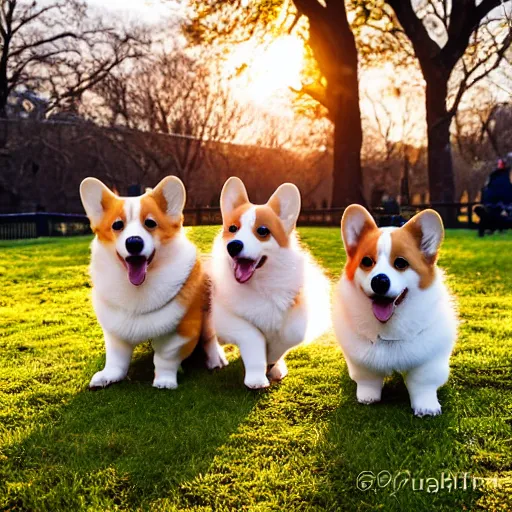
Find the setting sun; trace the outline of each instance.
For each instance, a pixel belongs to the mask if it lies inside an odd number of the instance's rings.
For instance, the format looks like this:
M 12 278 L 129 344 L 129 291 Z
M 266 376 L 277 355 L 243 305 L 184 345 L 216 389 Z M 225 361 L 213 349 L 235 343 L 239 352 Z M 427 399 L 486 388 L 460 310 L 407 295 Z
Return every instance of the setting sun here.
M 265 106 L 274 97 L 289 93 L 290 87 L 299 88 L 301 84 L 301 74 L 304 64 L 304 45 L 302 39 L 289 35 L 280 37 L 268 45 L 256 47 L 248 43 L 242 46 L 235 51 L 228 63 L 228 71 L 238 84 L 237 90 L 244 100 L 249 100 L 260 106 Z

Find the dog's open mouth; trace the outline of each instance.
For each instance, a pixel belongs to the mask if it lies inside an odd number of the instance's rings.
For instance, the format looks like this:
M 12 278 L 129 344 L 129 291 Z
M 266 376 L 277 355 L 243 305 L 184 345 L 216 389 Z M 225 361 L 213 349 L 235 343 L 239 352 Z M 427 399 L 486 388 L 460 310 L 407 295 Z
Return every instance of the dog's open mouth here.
M 407 295 L 408 290 L 406 287 L 398 296 L 394 298 L 380 297 L 377 296 L 372 298 L 372 308 L 374 315 L 380 322 L 385 323 L 391 318 L 394 312 L 396 307 L 400 305 Z
M 246 258 L 234 258 L 234 275 L 236 280 L 240 283 L 244 283 L 250 280 L 256 270 L 262 267 L 267 260 L 267 256 L 262 256 L 259 260 L 255 260 Z
M 142 285 L 145 280 L 148 267 L 152 260 L 155 254 L 155 251 L 153 251 L 149 258 L 140 255 L 138 256 L 129 256 L 124 259 L 120 257 L 126 268 L 128 272 L 128 276 L 130 283 L 136 286 Z

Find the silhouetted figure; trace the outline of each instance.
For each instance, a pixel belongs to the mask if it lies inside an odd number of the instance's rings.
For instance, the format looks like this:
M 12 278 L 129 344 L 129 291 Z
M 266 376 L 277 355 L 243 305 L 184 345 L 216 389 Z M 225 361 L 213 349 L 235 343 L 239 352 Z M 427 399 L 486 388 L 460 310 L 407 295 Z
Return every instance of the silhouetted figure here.
M 486 230 L 493 232 L 497 229 L 502 230 L 512 228 L 512 184 L 510 178 L 510 169 L 503 159 L 499 159 L 495 170 L 490 174 L 487 182 L 482 191 L 482 200 L 483 206 L 476 206 L 475 213 L 480 217 L 479 230 L 479 235 L 483 236 Z
M 512 204 L 512 184 L 510 180 L 510 169 L 506 164 L 504 160 L 500 159 L 497 163 L 496 169 L 490 174 L 487 182 L 482 192 L 482 202 L 485 204 L 489 204 L 494 205 L 499 203 Z
M 402 217 L 399 203 L 394 197 L 383 194 L 381 202 L 383 213 L 380 217 L 378 223 L 379 227 L 387 227 L 391 226 L 398 227 L 402 226 L 407 221 Z

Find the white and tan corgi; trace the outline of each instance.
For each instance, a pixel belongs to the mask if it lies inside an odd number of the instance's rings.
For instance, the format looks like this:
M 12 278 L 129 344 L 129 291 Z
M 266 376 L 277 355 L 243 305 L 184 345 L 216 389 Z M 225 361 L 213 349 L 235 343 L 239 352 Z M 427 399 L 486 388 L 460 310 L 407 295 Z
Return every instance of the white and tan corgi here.
M 424 210 L 400 228 L 378 228 L 370 214 L 362 206 L 352 205 L 346 209 L 341 222 L 342 236 L 347 256 L 346 266 L 335 293 L 333 308 L 333 321 L 335 332 L 345 357 L 350 376 L 357 384 L 357 400 L 366 404 L 380 401 L 384 377 L 395 371 L 403 373 L 414 413 L 419 416 L 441 414 L 441 408 L 437 396 L 437 389 L 447 381 L 449 373 L 449 360 L 457 335 L 457 318 L 454 305 L 436 263 L 439 249 L 444 237 L 444 231 L 441 217 L 434 210 Z
M 255 389 L 268 387 L 270 380 L 281 380 L 288 373 L 284 357 L 289 350 L 304 341 L 309 341 L 322 334 L 330 326 L 329 281 L 307 252 L 300 247 L 295 228 L 301 205 L 300 193 L 296 186 L 288 183 L 280 186 L 265 205 L 250 204 L 244 183 L 234 176 L 225 181 L 220 200 L 223 222 L 223 229 L 214 242 L 212 257 L 213 294 L 212 307 L 213 323 L 220 341 L 238 345 L 245 368 L 245 386 Z
M 151 338 L 154 351 L 155 378 L 152 386 L 173 389 L 177 387 L 177 372 L 182 361 L 192 353 L 202 333 L 209 368 L 221 367 L 227 364 L 222 348 L 218 344 L 208 317 L 208 283 L 195 245 L 186 238 L 182 225 L 185 200 L 185 188 L 178 178 L 170 176 L 162 180 L 157 187 L 138 197 L 118 197 L 96 178 L 85 178 L 80 187 L 81 199 L 95 235 L 91 248 L 91 261 L 90 270 L 93 286 L 92 294 L 94 310 L 103 329 L 106 349 L 106 363 L 104 369 L 95 374 L 90 383 L 90 388 L 103 387 L 126 378 L 134 346 Z

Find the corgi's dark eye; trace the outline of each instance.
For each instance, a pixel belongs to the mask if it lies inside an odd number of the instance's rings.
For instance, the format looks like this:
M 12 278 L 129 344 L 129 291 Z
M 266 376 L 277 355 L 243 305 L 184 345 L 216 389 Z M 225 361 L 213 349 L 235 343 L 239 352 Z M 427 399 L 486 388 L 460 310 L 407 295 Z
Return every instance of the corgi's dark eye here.
M 144 223 L 145 225 L 148 229 L 152 229 L 157 227 L 157 223 L 153 219 L 147 218 Z
M 373 259 L 367 256 L 364 256 L 361 261 L 361 265 L 365 268 L 371 268 L 374 264 L 374 263 Z
M 257 228 L 257 234 L 262 237 L 266 237 L 270 234 L 270 230 L 265 226 L 261 226 Z
M 231 225 L 229 228 L 229 232 L 234 233 L 236 233 L 238 231 L 238 227 L 235 225 Z
M 112 229 L 115 231 L 121 231 L 124 227 L 124 222 L 121 220 L 116 220 L 112 225 Z
M 404 270 L 408 268 L 409 266 L 409 264 L 407 260 L 402 257 L 397 257 L 394 262 L 394 267 L 398 270 Z

